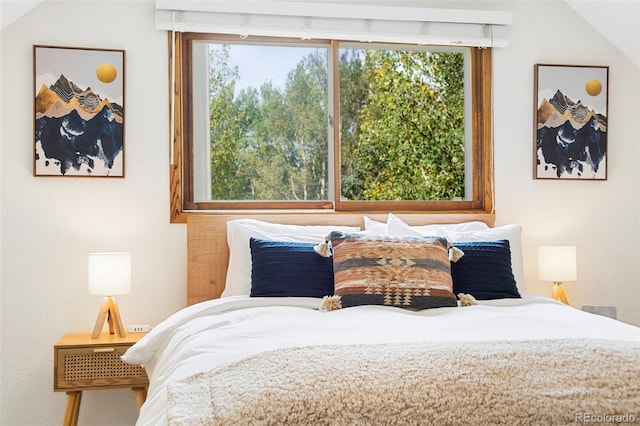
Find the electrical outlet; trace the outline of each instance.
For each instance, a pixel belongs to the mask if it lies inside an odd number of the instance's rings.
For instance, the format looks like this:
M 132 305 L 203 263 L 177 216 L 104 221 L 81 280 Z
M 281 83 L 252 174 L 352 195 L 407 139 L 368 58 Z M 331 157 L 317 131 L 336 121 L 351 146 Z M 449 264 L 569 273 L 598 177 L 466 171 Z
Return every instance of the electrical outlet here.
M 150 332 L 152 327 L 148 324 L 143 324 L 141 325 L 132 325 L 128 326 L 128 332 L 133 332 L 131 333 L 140 332 Z

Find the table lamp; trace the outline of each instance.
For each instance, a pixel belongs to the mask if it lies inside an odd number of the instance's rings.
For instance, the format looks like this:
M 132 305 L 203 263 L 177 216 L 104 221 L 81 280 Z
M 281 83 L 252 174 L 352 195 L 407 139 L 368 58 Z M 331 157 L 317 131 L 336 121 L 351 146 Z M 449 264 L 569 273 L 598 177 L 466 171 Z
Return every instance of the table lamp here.
M 90 294 L 95 295 L 105 296 L 98 315 L 91 337 L 95 339 L 100 336 L 105 320 L 108 321 L 110 334 L 116 333 L 120 337 L 125 337 L 126 335 L 121 319 L 117 304 L 113 296 L 117 295 L 126 294 L 131 291 L 131 254 L 124 252 L 110 252 L 106 253 L 90 253 L 88 256 L 88 289 Z
M 565 281 L 573 281 L 577 280 L 577 271 L 576 250 L 576 246 L 542 246 L 538 248 L 538 271 L 539 279 L 543 281 L 553 281 L 552 298 L 560 301 L 565 304 L 569 304 L 564 290 L 561 284 Z

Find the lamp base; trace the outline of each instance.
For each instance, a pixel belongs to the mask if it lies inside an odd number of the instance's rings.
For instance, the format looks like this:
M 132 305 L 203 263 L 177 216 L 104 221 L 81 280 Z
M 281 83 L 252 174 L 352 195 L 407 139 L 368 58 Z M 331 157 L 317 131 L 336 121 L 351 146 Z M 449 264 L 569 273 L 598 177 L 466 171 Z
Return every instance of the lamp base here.
M 556 300 L 558 300 L 567 305 L 569 305 L 566 295 L 561 282 L 554 282 L 553 286 L 552 295 L 551 297 Z
M 105 320 L 109 325 L 109 330 L 110 334 L 116 334 L 120 337 L 126 337 L 126 333 L 123 326 L 117 304 L 112 296 L 106 296 L 101 305 L 99 312 L 91 337 L 93 339 L 100 337 Z

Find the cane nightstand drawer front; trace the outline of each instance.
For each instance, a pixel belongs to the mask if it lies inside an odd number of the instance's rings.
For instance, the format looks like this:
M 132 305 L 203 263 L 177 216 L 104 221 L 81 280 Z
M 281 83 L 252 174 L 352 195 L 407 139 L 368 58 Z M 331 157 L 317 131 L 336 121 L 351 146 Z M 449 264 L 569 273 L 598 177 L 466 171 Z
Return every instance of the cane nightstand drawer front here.
M 54 347 L 54 391 L 78 391 L 105 388 L 121 388 L 125 387 L 138 388 L 146 388 L 149 380 L 142 366 L 129 364 L 122 361 L 120 357 L 145 334 L 132 333 L 123 338 L 103 333 L 99 338 L 92 339 L 89 333 L 69 333 L 62 337 Z
M 88 347 L 64 348 L 58 348 L 56 355 L 57 359 L 56 390 L 79 389 L 89 389 L 93 387 L 116 387 L 141 385 L 146 385 L 148 380 L 143 368 L 138 365 L 128 364 L 120 360 L 120 356 L 124 354 L 130 345 L 122 346 Z

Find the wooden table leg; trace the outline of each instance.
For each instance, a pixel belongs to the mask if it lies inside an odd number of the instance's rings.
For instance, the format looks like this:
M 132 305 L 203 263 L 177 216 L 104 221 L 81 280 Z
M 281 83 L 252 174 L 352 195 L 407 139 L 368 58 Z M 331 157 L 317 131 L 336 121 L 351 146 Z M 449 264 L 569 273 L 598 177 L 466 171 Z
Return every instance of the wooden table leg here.
M 79 412 L 81 401 L 82 395 L 82 391 L 73 391 L 71 392 L 67 392 L 68 397 L 64 421 L 63 425 L 68 426 L 76 426 L 78 422 Z
M 141 407 L 146 400 L 147 394 L 147 388 L 145 387 L 137 387 L 132 389 L 134 392 L 135 397 L 136 401 L 136 405 L 139 413 Z

